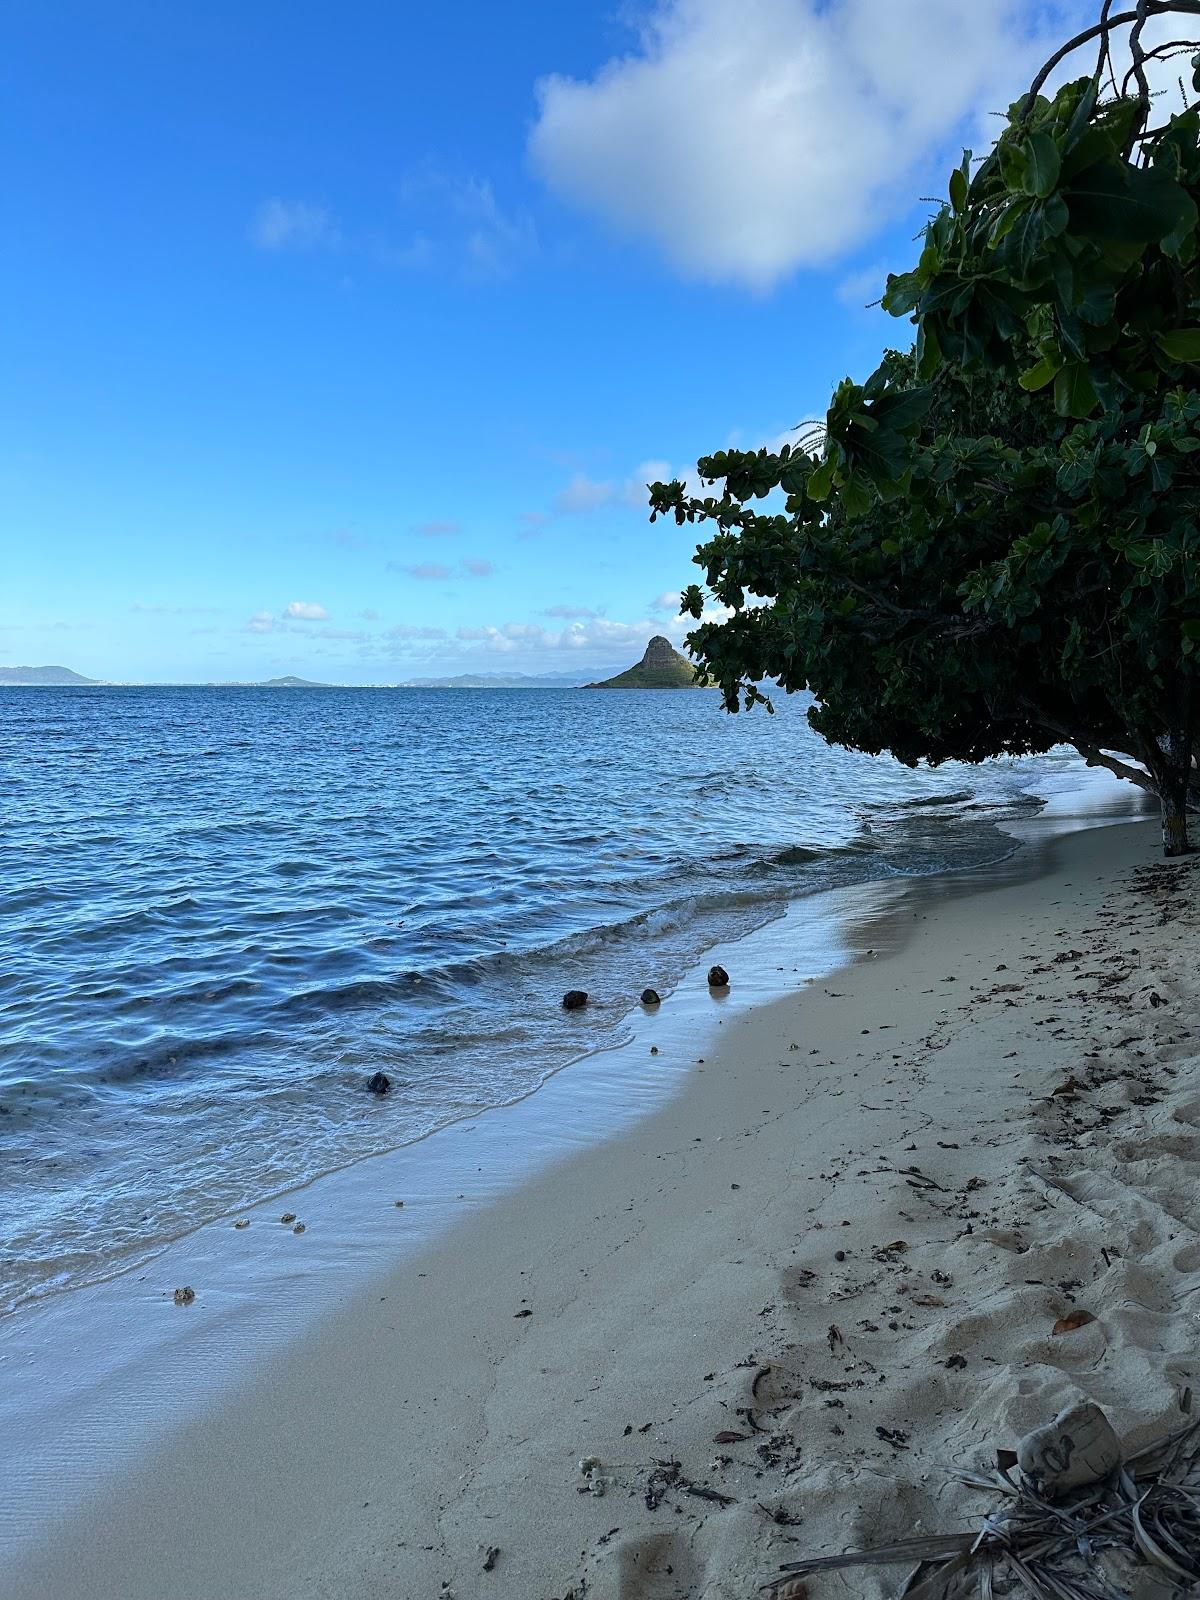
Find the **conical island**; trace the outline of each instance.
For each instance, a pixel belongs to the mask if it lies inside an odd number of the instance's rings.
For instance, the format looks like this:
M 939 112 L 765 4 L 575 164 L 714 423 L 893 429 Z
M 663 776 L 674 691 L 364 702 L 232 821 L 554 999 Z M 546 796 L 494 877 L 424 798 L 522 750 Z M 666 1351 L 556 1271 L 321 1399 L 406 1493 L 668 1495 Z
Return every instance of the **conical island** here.
M 613 689 L 645 688 L 652 689 L 696 688 L 696 669 L 686 658 L 674 649 L 664 636 L 656 636 L 650 639 L 641 662 L 615 677 L 585 686 L 590 688 Z

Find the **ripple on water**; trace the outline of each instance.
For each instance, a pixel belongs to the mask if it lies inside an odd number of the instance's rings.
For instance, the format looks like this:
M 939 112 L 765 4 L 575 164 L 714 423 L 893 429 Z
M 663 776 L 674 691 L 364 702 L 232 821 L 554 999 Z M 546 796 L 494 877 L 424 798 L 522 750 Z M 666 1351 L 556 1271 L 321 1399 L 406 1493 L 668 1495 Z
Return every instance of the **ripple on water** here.
M 107 1271 L 200 1220 L 523 1092 L 572 1055 L 613 1038 L 642 987 L 670 988 L 714 940 L 734 938 L 778 914 L 788 899 L 832 884 L 995 859 L 1011 845 L 995 823 L 1077 769 L 1061 757 L 924 773 L 826 747 L 808 730 L 800 701 L 782 700 L 777 717 L 723 715 L 716 695 L 346 691 L 285 695 L 247 689 L 0 690 L 0 764 L 6 787 L 5 881 L 0 907 L 0 1206 L 7 1221 L 0 1303 Z M 565 1023 L 558 999 L 568 987 L 588 988 L 594 1005 Z M 379 1067 L 393 1080 L 386 1100 L 365 1100 L 361 1081 Z

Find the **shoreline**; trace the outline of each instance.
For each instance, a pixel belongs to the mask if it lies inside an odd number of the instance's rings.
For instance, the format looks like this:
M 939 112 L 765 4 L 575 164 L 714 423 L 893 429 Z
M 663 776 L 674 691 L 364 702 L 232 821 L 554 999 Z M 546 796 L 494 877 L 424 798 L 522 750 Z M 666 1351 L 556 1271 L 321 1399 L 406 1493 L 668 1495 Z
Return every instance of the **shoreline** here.
M 880 976 L 909 970 L 932 922 L 957 959 L 977 894 L 1043 903 L 1055 872 L 1029 879 L 1029 859 L 994 882 L 899 879 L 883 916 L 867 923 L 877 958 L 839 967 L 836 994 L 815 984 L 785 999 L 725 1012 L 720 1042 L 703 1065 L 675 1063 L 683 1088 L 646 1115 L 630 1104 L 628 1128 L 601 1144 L 581 1127 L 571 1154 L 501 1194 L 464 1191 L 464 1206 L 438 1204 L 451 1231 L 380 1272 L 379 1280 L 302 1324 L 300 1276 L 281 1313 L 292 1348 L 262 1346 L 231 1397 L 193 1415 L 162 1383 L 112 1361 L 105 1382 L 144 1390 L 142 1404 L 172 1408 L 175 1437 L 59 1526 L 52 1540 L 14 1567 L 9 1593 L 65 1597 L 82 1548 L 105 1529 L 104 1553 L 87 1558 L 88 1595 L 180 1597 L 437 1593 L 558 1595 L 570 1586 L 581 1536 L 653 1516 L 630 1498 L 639 1463 L 621 1464 L 630 1446 L 684 1460 L 684 1421 L 663 1422 L 664 1396 L 677 1412 L 682 1337 L 691 1388 L 710 1366 L 731 1383 L 729 1352 L 763 1330 L 754 1301 L 781 1303 L 779 1266 L 765 1267 L 747 1208 L 761 1171 L 782 1162 L 785 1180 L 765 1197 L 769 1255 L 785 1248 L 767 1225 L 789 1191 L 820 1176 L 788 1174 L 795 1149 L 811 1147 L 814 1129 L 805 1125 L 780 1149 L 781 1127 L 822 1107 L 828 1145 L 873 1117 L 836 1115 L 855 1075 L 858 1039 L 847 1036 L 841 999 L 876 1004 Z M 232 1303 L 215 1306 L 199 1281 L 197 1305 L 165 1316 L 171 1342 L 193 1362 L 201 1336 L 216 1350 L 237 1324 Z M 1090 850 L 1107 871 L 1116 859 L 1154 859 L 1148 824 L 1135 824 L 1097 852 L 1095 830 L 1050 843 L 1057 859 Z M 927 997 L 908 993 L 888 1001 L 905 1020 L 878 1024 L 903 1051 L 919 1048 Z M 617 1539 L 587 1556 L 594 1585 L 653 1558 Z M 492 1524 L 522 1521 L 516 1478 L 536 1485 L 537 1526 L 517 1531 L 536 1548 L 514 1552 Z M 578 1495 L 577 1459 L 591 1454 L 613 1462 L 607 1495 Z M 569 1394 L 577 1415 L 547 1415 L 547 1397 L 580 1388 L 579 1360 L 591 1349 L 593 1388 Z M 427 1521 L 416 1506 L 431 1513 L 440 1533 L 433 1551 L 396 1550 L 395 1541 Z M 800 1027 L 819 1044 L 822 1077 L 811 1084 L 808 1056 L 779 1042 Z M 487 1578 L 472 1564 L 484 1535 L 503 1552 Z M 138 1313 L 164 1319 L 158 1282 L 138 1297 Z M 756 1094 L 768 1094 L 769 1121 L 746 1126 Z M 667 1594 L 632 1575 L 612 1593 Z M 70 1440 L 60 1438 L 47 1463 L 69 1471 Z M 605 1419 L 618 1378 L 621 1424 L 614 1434 Z M 715 1175 L 732 1158 L 752 1181 Z M 733 1388 L 714 1407 L 739 1414 Z M 406 1222 L 424 1208 L 414 1195 L 400 1214 Z M 542 1370 L 525 1369 L 549 1336 Z M 730 1528 L 746 1520 L 731 1507 L 720 1512 Z M 711 1394 L 701 1385 L 680 1416 Z M 189 1554 L 165 1577 L 174 1548 Z M 613 1086 L 627 1101 L 633 1080 Z M 210 1321 L 194 1317 L 209 1298 Z M 5 1529 L 16 1533 L 10 1500 Z

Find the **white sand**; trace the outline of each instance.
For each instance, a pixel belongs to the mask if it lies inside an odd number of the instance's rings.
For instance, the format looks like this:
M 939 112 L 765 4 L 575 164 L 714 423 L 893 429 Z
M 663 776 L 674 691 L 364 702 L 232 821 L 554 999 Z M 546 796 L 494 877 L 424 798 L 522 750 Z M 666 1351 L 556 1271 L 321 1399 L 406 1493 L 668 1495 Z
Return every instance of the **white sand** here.
M 736 1015 L 680 1096 L 616 1140 L 587 1149 L 469 1218 L 335 1312 L 210 1414 L 184 1421 L 170 1442 L 68 1517 L 6 1581 L 12 1600 L 377 1600 L 563 1600 L 743 1600 L 790 1558 L 964 1524 L 978 1507 L 965 1489 L 945 1486 L 943 1464 L 982 1462 L 1080 1393 L 1097 1399 L 1133 1443 L 1180 1423 L 1181 1394 L 1196 1382 L 1200 1263 L 1195 1201 L 1200 1113 L 1196 867 L 1169 896 L 1130 887 L 1134 868 L 1156 864 L 1155 828 L 1140 824 L 1074 835 L 1059 845 L 1054 871 L 1036 881 L 964 894 L 961 880 L 914 886 L 876 942 L 880 953 L 787 1000 Z M 812 1596 L 895 1594 L 900 1576 L 861 1573 L 810 1580 Z M 1050 1336 L 1055 1320 L 1078 1305 L 1097 1319 L 1070 1335 Z M 581 1457 L 599 1457 L 605 1493 L 592 1495 L 578 1469 Z M 681 1481 L 656 1492 L 655 1462 L 679 1462 Z

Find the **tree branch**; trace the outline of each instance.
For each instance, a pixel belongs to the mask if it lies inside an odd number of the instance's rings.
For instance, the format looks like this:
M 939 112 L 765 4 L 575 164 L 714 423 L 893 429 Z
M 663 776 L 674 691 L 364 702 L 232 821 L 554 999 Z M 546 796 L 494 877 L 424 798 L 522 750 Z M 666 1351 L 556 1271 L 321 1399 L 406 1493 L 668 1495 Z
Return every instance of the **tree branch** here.
M 1078 48 L 1098 37 L 1103 41 L 1102 48 L 1107 53 L 1107 40 L 1112 29 L 1130 23 L 1144 22 L 1147 17 L 1171 13 L 1200 16 L 1200 0 L 1144 0 L 1136 9 L 1112 15 L 1107 15 L 1107 5 L 1101 21 L 1084 30 L 1068 41 L 1053 54 L 1036 75 L 1022 104 L 1021 115 L 1027 115 L 1045 82 L 1055 67 Z

